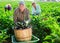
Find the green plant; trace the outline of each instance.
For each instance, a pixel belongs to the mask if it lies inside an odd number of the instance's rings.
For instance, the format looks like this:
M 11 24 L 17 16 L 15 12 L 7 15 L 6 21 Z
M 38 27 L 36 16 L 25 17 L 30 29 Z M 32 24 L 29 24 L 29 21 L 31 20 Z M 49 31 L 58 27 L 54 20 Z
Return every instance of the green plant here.
M 31 23 L 33 28 L 32 29 L 33 29 L 33 34 L 36 35 L 37 37 L 40 38 L 41 42 L 44 42 L 44 43 L 54 43 L 55 41 L 54 40 L 57 40 L 57 37 L 59 37 L 60 38 L 60 22 L 58 22 L 59 20 L 58 18 L 60 18 L 60 2 L 38 2 L 38 4 L 40 5 L 42 11 L 39 17 L 38 16 L 34 16 L 35 17 L 31 16 L 31 18 L 32 20 L 31 20 L 32 21 Z M 18 2 L 16 1 L 16 2 L 0 2 L 0 30 L 8 29 L 9 30 L 7 33 L 10 34 L 10 33 L 13 33 L 11 32 L 12 31 L 12 27 L 14 23 L 13 23 L 13 13 L 15 9 L 18 6 Z M 11 11 L 4 12 L 4 6 L 8 3 L 10 3 L 12 5 L 12 10 Z M 27 6 L 27 8 L 31 11 L 31 2 L 26 2 L 26 6 Z M 47 39 L 48 41 L 45 40 Z M 3 3 L 2 5 L 1 3 Z M 48 38 L 45 38 L 48 37 Z M 27 4 L 27 3 L 29 3 Z M 32 14 L 30 13 L 30 14 Z M 56 42 L 57 42 L 57 41 Z
M 9 39 L 9 35 L 7 35 L 7 31 L 5 30 L 0 30 L 0 43 L 3 43 L 4 40 L 5 42 L 8 37 Z
M 17 22 L 15 25 L 17 30 L 18 29 L 25 29 L 29 27 L 29 21 L 25 21 L 21 22 Z

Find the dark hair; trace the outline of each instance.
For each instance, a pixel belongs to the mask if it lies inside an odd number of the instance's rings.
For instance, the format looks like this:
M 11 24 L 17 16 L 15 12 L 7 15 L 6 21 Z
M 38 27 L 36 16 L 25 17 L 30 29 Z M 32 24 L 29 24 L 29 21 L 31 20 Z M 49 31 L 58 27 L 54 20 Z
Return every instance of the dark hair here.
M 35 3 L 32 3 L 33 6 Z

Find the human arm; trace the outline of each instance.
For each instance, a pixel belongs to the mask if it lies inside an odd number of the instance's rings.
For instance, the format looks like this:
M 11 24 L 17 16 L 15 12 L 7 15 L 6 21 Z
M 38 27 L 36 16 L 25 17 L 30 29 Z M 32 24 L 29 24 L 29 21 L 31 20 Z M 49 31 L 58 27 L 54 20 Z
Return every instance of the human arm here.
M 36 13 L 39 14 L 41 14 L 41 8 L 38 4 L 37 6 Z
M 17 10 L 15 10 L 14 13 L 13 17 L 14 23 L 15 25 L 17 22 Z
M 25 23 L 28 25 L 31 20 L 30 17 L 30 13 L 28 9 L 27 8 L 26 14 L 26 18 Z
M 32 7 L 32 14 L 36 14 L 36 9 L 35 11 L 34 7 Z

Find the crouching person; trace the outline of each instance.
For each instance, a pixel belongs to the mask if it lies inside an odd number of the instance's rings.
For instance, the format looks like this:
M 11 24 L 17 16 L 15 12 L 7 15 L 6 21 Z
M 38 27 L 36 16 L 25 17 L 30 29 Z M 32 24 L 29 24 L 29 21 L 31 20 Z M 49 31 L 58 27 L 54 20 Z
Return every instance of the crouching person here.
M 9 11 L 12 9 L 10 4 L 7 4 L 4 8 L 6 13 L 7 9 Z
M 32 15 L 37 15 L 41 14 L 41 9 L 39 5 L 38 5 L 34 2 L 32 2 Z
M 17 24 L 17 22 L 22 22 L 26 23 L 30 22 L 29 11 L 25 6 L 25 4 L 22 0 L 19 4 L 19 7 L 15 9 L 14 16 L 14 23 Z
M 32 36 L 32 29 L 27 25 L 24 24 L 28 24 L 30 22 L 29 11 L 25 6 L 24 2 L 22 0 L 19 4 L 19 7 L 15 10 L 14 15 L 14 23 L 16 24 L 14 28 L 14 33 L 17 41 L 27 41 L 31 40 Z

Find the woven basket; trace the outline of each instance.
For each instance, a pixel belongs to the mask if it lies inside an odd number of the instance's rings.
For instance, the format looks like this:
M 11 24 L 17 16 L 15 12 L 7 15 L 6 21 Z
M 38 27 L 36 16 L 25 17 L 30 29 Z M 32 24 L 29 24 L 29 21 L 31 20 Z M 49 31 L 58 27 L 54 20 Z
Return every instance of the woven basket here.
M 30 28 L 26 28 L 28 29 L 19 29 L 21 30 L 14 29 L 15 36 L 18 42 L 19 41 L 27 41 L 31 40 L 32 36 L 32 29 Z

